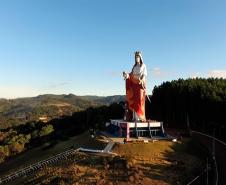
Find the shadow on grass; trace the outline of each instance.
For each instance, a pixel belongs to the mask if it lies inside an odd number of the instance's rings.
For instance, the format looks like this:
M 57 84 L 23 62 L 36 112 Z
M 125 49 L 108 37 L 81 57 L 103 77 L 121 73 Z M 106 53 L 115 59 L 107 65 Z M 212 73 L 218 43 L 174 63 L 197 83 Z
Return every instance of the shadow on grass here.
M 71 139 L 72 138 L 65 135 L 61 135 L 61 137 L 56 138 L 58 139 L 51 138 L 51 140 L 46 142 L 45 144 L 44 142 L 44 148 L 43 146 L 42 150 L 48 150 L 55 147 L 57 144 L 63 141 L 67 141 Z
M 138 168 L 143 171 L 144 177 L 150 178 L 150 179 L 155 181 L 159 181 L 158 183 L 175 185 L 180 184 L 186 184 L 196 177 L 197 175 L 201 174 L 205 166 L 205 162 L 207 155 L 205 150 L 200 145 L 190 138 L 186 138 L 179 142 L 167 144 L 165 148 L 161 147 L 161 151 L 157 149 L 158 154 L 154 152 L 152 155 L 148 155 L 148 153 L 146 157 L 141 156 L 137 156 L 137 164 L 132 164 L 134 169 Z M 150 147 L 157 147 L 157 145 L 151 144 Z M 165 145 L 160 145 L 163 146 Z M 155 183 L 157 182 L 152 182 Z
M 205 167 L 206 158 L 208 157 L 208 153 L 206 149 L 197 142 L 194 140 L 190 138 L 185 138 L 180 142 L 174 143 L 171 147 L 172 151 L 170 152 L 164 152 L 163 154 L 165 158 L 165 160 L 169 162 L 170 164 L 165 168 L 166 172 L 168 170 L 172 172 L 172 176 L 176 176 L 171 180 L 175 181 L 172 183 L 186 184 L 190 182 L 193 179 L 202 173 Z
M 60 142 L 57 141 L 51 141 L 49 142 L 43 145 L 45 146 L 41 149 L 44 150 L 48 150 L 52 148 Z

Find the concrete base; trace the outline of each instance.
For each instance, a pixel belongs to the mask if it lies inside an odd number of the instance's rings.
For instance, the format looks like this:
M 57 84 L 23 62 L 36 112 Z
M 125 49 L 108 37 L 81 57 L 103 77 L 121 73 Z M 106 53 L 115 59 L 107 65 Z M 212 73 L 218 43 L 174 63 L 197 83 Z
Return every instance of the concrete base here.
M 118 137 L 123 137 L 127 139 L 134 137 L 138 138 L 139 137 L 150 137 L 148 138 L 157 137 L 164 137 L 165 135 L 164 131 L 163 124 L 162 122 L 153 121 L 141 122 L 129 122 L 122 120 L 110 120 L 110 122 L 108 125 L 108 131 L 112 134 Z

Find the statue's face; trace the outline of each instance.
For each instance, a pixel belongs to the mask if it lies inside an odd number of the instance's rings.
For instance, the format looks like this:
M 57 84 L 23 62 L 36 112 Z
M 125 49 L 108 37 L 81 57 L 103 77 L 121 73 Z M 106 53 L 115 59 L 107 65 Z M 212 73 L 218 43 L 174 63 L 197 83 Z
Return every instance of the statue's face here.
M 141 57 L 137 56 L 135 58 L 136 63 L 140 64 L 140 58 Z

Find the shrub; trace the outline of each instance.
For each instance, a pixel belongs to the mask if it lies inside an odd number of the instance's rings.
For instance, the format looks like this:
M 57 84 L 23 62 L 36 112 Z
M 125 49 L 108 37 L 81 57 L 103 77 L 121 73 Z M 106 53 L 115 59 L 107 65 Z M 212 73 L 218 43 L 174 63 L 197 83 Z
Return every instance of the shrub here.
M 40 130 L 39 135 L 40 137 L 48 135 L 54 131 L 54 129 L 52 125 L 47 125 L 43 127 L 42 126 L 41 132 Z

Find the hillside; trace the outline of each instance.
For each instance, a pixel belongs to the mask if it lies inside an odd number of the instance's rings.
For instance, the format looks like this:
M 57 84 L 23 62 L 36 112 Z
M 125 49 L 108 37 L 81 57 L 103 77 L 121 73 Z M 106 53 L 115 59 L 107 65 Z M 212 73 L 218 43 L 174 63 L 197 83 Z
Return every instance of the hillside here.
M 105 97 L 93 96 L 77 96 L 72 94 L 64 95 L 66 94 L 60 95 L 47 94 L 45 95 L 40 95 L 36 97 L 23 98 L 13 99 L 0 99 L 0 129 L 2 129 L 21 124 L 25 122 L 35 121 L 40 120 L 45 121 L 65 115 L 72 115 L 73 112 L 82 111 L 89 107 L 95 107 L 103 105 L 108 105 L 114 102 L 119 102 L 124 100 L 124 96 L 109 96 Z
M 59 162 L 53 165 L 47 166 L 43 169 L 35 174 L 25 178 L 20 181 L 20 184 L 28 185 L 33 184 L 59 185 L 62 184 L 78 184 L 111 185 L 115 184 L 119 185 L 134 184 L 140 184 L 147 185 L 151 184 L 162 185 L 186 184 L 198 174 L 201 172 L 204 166 L 203 160 L 198 157 L 192 150 L 196 147 L 193 141 L 189 139 L 185 139 L 185 140 L 175 143 L 168 141 L 160 141 L 153 143 L 139 143 L 117 144 L 112 151 L 118 155 L 115 156 L 97 155 L 78 153 L 64 161 Z

